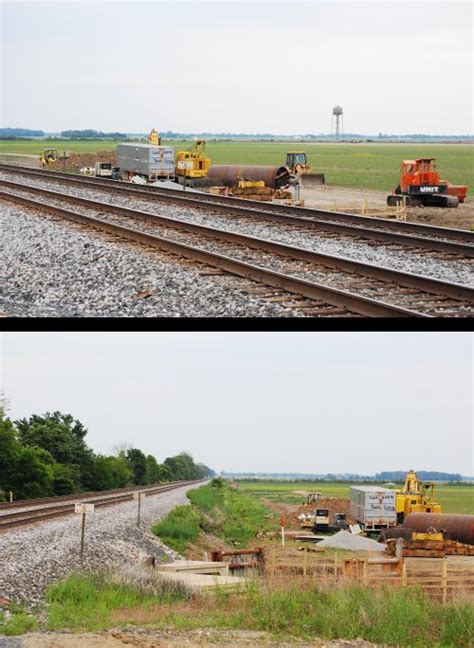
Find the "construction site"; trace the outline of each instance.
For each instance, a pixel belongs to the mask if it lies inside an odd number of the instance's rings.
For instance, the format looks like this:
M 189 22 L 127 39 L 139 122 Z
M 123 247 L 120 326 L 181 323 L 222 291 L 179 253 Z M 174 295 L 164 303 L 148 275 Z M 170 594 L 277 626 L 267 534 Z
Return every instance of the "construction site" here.
M 7 281 L 2 308 L 5 315 L 120 316 L 163 316 L 412 317 L 471 317 L 473 312 L 472 264 L 474 236 L 468 225 L 474 219 L 466 185 L 456 184 L 439 175 L 436 158 L 402 160 L 398 185 L 389 194 L 328 186 L 324 169 L 310 166 L 306 150 L 288 150 L 280 165 L 215 164 L 207 154 L 205 140 L 197 140 L 182 150 L 164 144 L 156 129 L 151 130 L 146 143 L 132 142 L 118 143 L 115 150 L 90 154 L 77 154 L 46 147 L 38 157 L 9 157 L 0 167 L 3 205 L 7 211 L 26 208 L 28 221 L 36 213 L 41 217 L 31 232 L 33 237 L 43 215 L 53 238 L 88 236 L 94 249 L 107 241 L 107 264 L 123 266 L 122 255 L 114 253 L 121 247 L 138 260 L 143 256 L 146 280 L 136 277 L 133 288 L 122 285 L 122 269 L 114 280 L 109 272 L 104 278 L 115 296 L 106 299 L 100 270 L 84 259 L 77 268 L 58 260 L 51 270 L 62 277 L 54 293 L 44 292 L 33 257 L 20 273 L 35 275 L 35 281 L 23 287 L 32 297 L 8 289 L 16 274 Z M 183 299 L 168 291 L 156 261 L 166 264 L 167 273 L 196 286 L 193 275 L 205 278 L 201 293 L 219 294 L 219 302 L 203 295 L 198 311 L 187 287 L 179 291 Z M 96 286 L 94 301 L 83 286 L 90 281 Z M 110 249 L 111 235 L 117 244 Z M 12 231 L 12 245 L 18 236 Z

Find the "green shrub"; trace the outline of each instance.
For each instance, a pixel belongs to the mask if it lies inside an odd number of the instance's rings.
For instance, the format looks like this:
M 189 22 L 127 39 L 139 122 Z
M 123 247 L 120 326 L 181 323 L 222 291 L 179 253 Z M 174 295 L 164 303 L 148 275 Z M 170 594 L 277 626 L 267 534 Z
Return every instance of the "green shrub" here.
M 188 542 L 192 542 L 196 540 L 199 535 L 201 529 L 200 524 L 200 515 L 190 506 L 181 506 L 172 510 L 164 519 L 152 526 L 152 532 L 159 537 L 162 541 L 173 549 L 180 552 L 184 551 Z

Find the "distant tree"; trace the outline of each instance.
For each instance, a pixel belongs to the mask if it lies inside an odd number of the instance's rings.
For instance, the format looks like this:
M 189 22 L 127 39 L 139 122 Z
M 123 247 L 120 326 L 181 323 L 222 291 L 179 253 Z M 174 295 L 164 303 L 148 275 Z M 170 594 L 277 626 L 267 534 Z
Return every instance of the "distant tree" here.
M 160 467 L 154 456 L 150 455 L 146 455 L 146 476 L 145 480 L 146 484 L 154 484 L 160 482 Z
M 112 488 L 122 488 L 134 483 L 134 474 L 129 462 L 124 454 L 120 454 L 117 456 L 110 456 L 106 457 L 106 463 L 113 479 L 113 484 Z
M 142 485 L 146 483 L 146 458 L 143 452 L 136 448 L 132 448 L 127 451 L 126 457 L 132 470 L 133 478 L 133 483 L 137 485 Z
M 78 469 L 79 468 L 68 465 L 56 463 L 52 463 L 52 488 L 55 495 L 66 495 L 78 492 L 80 488 Z

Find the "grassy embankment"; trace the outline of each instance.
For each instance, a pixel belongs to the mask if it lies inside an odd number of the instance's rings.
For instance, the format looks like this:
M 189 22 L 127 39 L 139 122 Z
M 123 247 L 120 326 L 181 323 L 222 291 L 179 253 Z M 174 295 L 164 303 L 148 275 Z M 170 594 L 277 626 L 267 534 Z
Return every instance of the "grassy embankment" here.
M 291 504 L 301 504 L 305 496 L 295 491 L 320 492 L 325 496 L 350 498 L 350 484 L 346 483 L 328 482 L 292 481 L 266 481 L 262 480 L 248 481 L 239 481 L 239 487 L 242 492 L 256 497 L 261 500 L 266 500 Z M 435 484 L 435 501 L 441 504 L 443 513 L 464 514 L 474 514 L 474 485 L 457 483 L 452 484 Z
M 152 531 L 166 544 L 179 552 L 184 553 L 188 543 L 196 541 L 201 531 L 216 534 L 229 544 L 245 545 L 254 538 L 257 531 L 269 527 L 268 510 L 258 499 L 249 495 L 242 494 L 220 480 L 215 480 L 210 484 L 188 492 L 192 506 L 185 506 L 177 507 L 161 521 L 152 527 Z
M 466 648 L 474 643 L 474 609 L 471 602 L 458 600 L 443 606 L 421 592 L 392 588 L 368 589 L 358 586 L 334 588 L 319 587 L 310 580 L 303 583 L 266 581 L 249 583 L 243 593 L 237 594 L 222 590 L 194 597 L 183 587 L 164 586 L 156 571 L 140 566 L 130 566 L 122 572 L 118 570 L 90 575 L 75 575 L 49 588 L 46 628 L 50 630 L 90 631 L 128 625 L 152 628 L 175 628 L 181 630 L 203 628 L 266 631 L 280 637 L 362 639 L 394 646 Z M 267 512 L 258 495 L 245 490 L 242 483 L 237 491 L 226 484 L 217 488 L 208 485 L 188 493 L 193 506 L 179 507 L 152 530 L 177 549 L 184 550 L 188 542 L 194 542 L 201 529 L 211 531 L 230 542 L 250 543 L 256 530 L 269 523 L 265 516 Z M 23 614 L 3 627 L 0 619 L 0 633 L 18 634 L 36 627 L 37 621 Z M 342 495 L 340 484 L 333 484 L 333 493 Z M 295 489 L 306 489 L 306 485 L 298 484 Z M 316 483 L 307 490 L 316 490 Z
M 419 157 L 434 157 L 438 159 L 440 174 L 453 183 L 464 184 L 471 188 L 471 201 L 474 184 L 474 168 L 472 162 L 473 146 L 466 144 L 325 144 L 279 142 L 208 142 L 207 152 L 214 163 L 237 164 L 284 165 L 287 150 L 305 150 L 314 170 L 325 172 L 327 183 L 334 185 L 390 191 L 397 185 L 401 160 Z M 55 147 L 61 152 L 89 153 L 116 148 L 118 141 L 73 141 L 36 140 L 38 141 L 0 141 L 0 153 L 38 154 L 46 147 Z M 190 147 L 191 142 L 165 141 L 164 144 L 172 146 L 177 150 Z

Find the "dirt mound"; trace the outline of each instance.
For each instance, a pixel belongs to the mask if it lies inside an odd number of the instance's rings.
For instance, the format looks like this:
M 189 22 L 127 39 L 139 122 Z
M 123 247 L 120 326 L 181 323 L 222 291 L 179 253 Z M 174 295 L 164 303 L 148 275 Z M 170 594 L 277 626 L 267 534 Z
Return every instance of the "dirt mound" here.
M 79 154 L 70 154 L 70 157 L 64 161 L 60 159 L 50 164 L 49 167 L 53 170 L 79 173 L 82 167 L 90 166 L 94 166 L 96 162 L 108 162 L 115 166 L 117 165 L 117 155 L 115 150 L 107 150 L 95 153 Z

